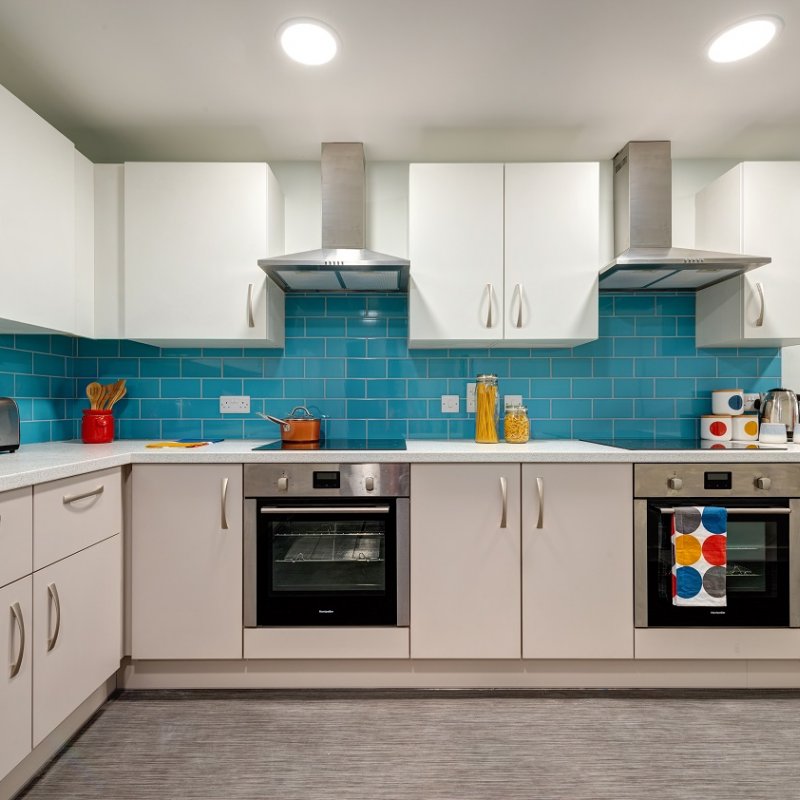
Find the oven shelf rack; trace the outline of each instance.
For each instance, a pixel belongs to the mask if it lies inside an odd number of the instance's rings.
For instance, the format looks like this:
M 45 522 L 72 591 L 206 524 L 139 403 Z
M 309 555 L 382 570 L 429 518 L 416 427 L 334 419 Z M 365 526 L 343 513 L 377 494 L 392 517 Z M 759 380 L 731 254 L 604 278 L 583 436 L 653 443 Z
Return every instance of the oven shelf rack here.
M 362 536 L 360 541 L 352 535 L 345 537 L 329 534 L 322 534 L 315 537 L 307 534 L 290 546 L 282 558 L 276 558 L 275 563 L 370 563 L 383 562 L 381 541 L 374 536 Z

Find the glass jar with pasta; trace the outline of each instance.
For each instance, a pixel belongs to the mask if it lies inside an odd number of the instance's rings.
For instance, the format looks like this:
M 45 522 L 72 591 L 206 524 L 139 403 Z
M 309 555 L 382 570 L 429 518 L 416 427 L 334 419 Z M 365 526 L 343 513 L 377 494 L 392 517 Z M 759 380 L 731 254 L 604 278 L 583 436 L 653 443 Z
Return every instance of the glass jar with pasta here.
M 530 423 L 526 407 L 522 405 L 510 405 L 505 408 L 504 423 L 504 438 L 507 443 L 527 443 L 530 437 Z
M 492 374 L 482 374 L 477 376 L 476 391 L 476 419 L 475 442 L 480 443 L 498 443 L 497 429 L 499 420 L 498 389 L 497 375 Z

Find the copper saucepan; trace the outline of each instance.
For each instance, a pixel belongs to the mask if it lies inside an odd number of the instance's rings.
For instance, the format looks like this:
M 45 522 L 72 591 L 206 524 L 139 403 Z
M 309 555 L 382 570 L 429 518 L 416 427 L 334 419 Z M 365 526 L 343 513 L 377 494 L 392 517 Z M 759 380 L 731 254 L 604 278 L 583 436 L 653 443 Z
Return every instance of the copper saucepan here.
M 316 417 L 304 406 L 296 406 L 286 418 L 279 418 L 256 411 L 257 415 L 267 420 L 274 422 L 280 426 L 282 441 L 286 443 L 310 443 L 319 442 L 321 417 Z

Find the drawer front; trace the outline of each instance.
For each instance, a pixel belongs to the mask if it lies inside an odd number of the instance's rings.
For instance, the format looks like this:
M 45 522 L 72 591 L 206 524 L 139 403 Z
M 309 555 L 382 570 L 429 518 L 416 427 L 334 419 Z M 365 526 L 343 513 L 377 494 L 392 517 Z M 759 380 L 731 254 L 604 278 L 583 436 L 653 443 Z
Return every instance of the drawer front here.
M 32 488 L 26 488 L 0 493 L 0 587 L 31 573 L 32 569 Z
M 49 483 L 34 487 L 33 503 L 34 523 L 33 569 L 37 570 L 111 536 L 121 532 L 122 524 L 121 491 L 121 475 L 119 469 L 111 469 Z

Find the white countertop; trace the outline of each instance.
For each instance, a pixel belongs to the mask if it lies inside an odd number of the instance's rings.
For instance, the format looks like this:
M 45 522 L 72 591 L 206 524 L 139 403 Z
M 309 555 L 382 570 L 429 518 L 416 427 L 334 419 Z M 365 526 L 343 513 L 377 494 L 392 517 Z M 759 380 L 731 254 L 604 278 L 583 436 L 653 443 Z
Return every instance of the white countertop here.
M 631 451 L 575 440 L 552 440 L 532 441 L 520 446 L 503 443 L 491 445 L 477 444 L 469 440 L 408 440 L 406 451 L 253 451 L 254 447 L 273 440 L 229 440 L 194 448 L 146 448 L 147 441 L 125 440 L 103 445 L 87 445 L 77 441 L 24 445 L 15 453 L 0 453 L 0 492 L 11 489 L 133 463 L 246 463 L 269 462 L 298 463 L 352 463 L 368 461 L 393 462 L 487 463 L 491 462 L 662 463 L 800 462 L 800 445 L 789 444 L 787 450 L 659 450 Z

